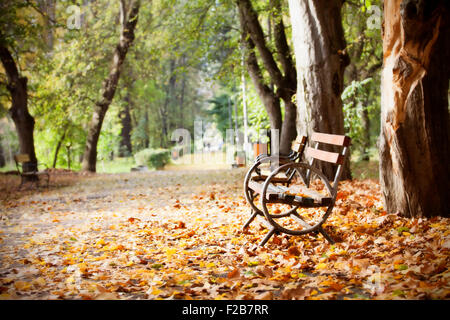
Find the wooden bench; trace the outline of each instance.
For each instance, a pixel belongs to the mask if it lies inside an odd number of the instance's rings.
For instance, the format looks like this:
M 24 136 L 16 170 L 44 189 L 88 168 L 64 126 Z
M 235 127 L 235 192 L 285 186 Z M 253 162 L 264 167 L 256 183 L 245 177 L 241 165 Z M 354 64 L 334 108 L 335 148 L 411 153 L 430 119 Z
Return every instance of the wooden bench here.
M 288 161 L 275 168 L 263 179 L 250 172 L 255 171 L 254 167 L 259 167 L 265 162 L 270 162 L 270 157 L 263 157 L 259 158 L 246 175 L 244 183 L 244 192 L 247 200 L 251 207 L 251 218 L 245 223 L 243 228 L 247 228 L 256 217 L 262 216 L 269 226 L 269 231 L 259 245 L 263 246 L 274 233 L 284 233 L 292 235 L 301 235 L 309 233 L 322 234 L 330 243 L 334 243 L 333 239 L 326 233 L 322 226 L 332 212 L 336 198 L 338 186 L 351 140 L 348 136 L 319 133 L 315 132 L 309 137 L 309 141 L 314 143 L 313 147 L 307 145 L 301 152 L 305 151 L 305 156 L 310 159 L 309 163 L 299 161 L 301 157 L 293 161 Z M 331 163 L 337 166 L 335 175 L 332 182 L 314 165 L 319 161 Z M 336 153 L 319 149 L 323 144 L 339 146 L 340 151 Z M 286 180 L 280 179 L 280 173 L 289 173 Z
M 49 168 L 45 164 L 35 163 L 31 162 L 30 158 L 28 154 L 19 154 L 14 156 L 15 161 L 17 170 L 21 177 L 21 182 L 19 186 L 19 191 L 25 183 L 30 181 L 36 184 L 36 187 L 39 187 L 39 177 L 44 176 L 46 179 L 46 186 L 48 189 L 50 176 L 47 171 L 38 171 L 39 166 L 45 166 L 47 170 Z M 30 167 L 33 170 L 29 170 Z M 28 167 L 26 169 L 23 167 Z

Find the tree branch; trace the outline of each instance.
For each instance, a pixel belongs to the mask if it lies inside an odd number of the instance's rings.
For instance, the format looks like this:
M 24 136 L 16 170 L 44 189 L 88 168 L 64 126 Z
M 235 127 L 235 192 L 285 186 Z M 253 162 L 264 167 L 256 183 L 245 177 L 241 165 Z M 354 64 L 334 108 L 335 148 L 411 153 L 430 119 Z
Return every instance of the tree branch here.
M 275 16 L 274 37 L 276 46 L 281 64 L 283 68 L 284 73 L 284 77 L 287 83 L 286 84 L 296 90 L 296 81 L 297 83 L 296 69 L 293 63 L 293 61 L 289 46 L 287 42 L 281 9 L 281 4 L 280 0 L 270 0 L 271 4 L 275 10 Z
M 10 51 L 9 51 L 7 47 L 2 44 L 0 44 L 0 59 L 2 63 L 6 73 L 8 82 L 8 86 L 12 86 L 17 82 L 18 82 L 20 77 L 19 74 L 16 63 L 15 62 Z
M 237 0 L 237 3 L 239 11 L 239 15 L 243 17 L 245 25 L 252 40 L 259 52 L 264 65 L 266 69 L 269 73 L 275 84 L 279 87 L 283 87 L 283 76 L 274 58 L 272 52 L 268 48 L 266 44 L 265 37 L 261 26 L 259 22 L 257 14 L 249 0 Z

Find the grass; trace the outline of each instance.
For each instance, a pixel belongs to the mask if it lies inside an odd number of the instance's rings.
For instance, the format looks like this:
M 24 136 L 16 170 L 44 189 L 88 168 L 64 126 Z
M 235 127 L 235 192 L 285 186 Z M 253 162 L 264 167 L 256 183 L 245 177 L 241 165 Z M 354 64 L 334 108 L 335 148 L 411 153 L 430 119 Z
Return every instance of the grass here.
M 379 180 L 379 158 L 377 149 L 374 148 L 369 150 L 369 161 L 361 160 L 361 154 L 357 151 L 352 152 L 351 159 L 351 169 L 352 175 L 354 179 L 374 179 Z
M 184 156 L 177 160 L 173 161 L 165 166 L 164 170 L 197 170 L 220 169 L 228 169 L 232 165 L 226 161 L 226 154 L 221 152 L 205 154 L 196 154 Z M 370 157 L 370 161 L 363 161 L 358 151 L 352 152 L 351 159 L 351 167 L 353 178 L 358 179 L 379 179 L 379 164 L 378 153 L 376 149 L 371 149 L 369 153 Z M 121 173 L 130 172 L 132 167 L 137 165 L 133 157 L 128 157 L 124 158 L 116 158 L 113 160 L 99 160 L 97 163 L 97 173 Z M 8 163 L 5 167 L 0 168 L 0 172 L 16 171 L 15 163 Z M 72 163 L 72 170 L 78 171 L 82 166 L 78 163 Z
M 113 160 L 99 160 L 97 163 L 97 172 L 100 173 L 119 173 L 130 172 L 132 167 L 135 167 L 136 165 L 135 161 L 133 157 L 128 157 L 124 158 L 116 158 Z
M 176 170 L 197 170 L 220 169 L 226 169 L 231 168 L 231 164 L 227 164 L 225 153 L 217 152 L 216 153 L 200 154 L 196 154 L 184 156 L 174 161 L 172 160 L 169 164 L 165 166 L 163 170 L 167 170 L 171 171 Z M 132 167 L 138 166 L 137 165 L 133 157 L 128 157 L 126 158 L 116 158 L 113 160 L 99 160 L 97 163 L 97 173 L 119 173 L 130 172 Z
M 12 161 L 11 163 L 7 163 L 5 166 L 0 168 L 0 172 L 15 171 L 16 171 L 16 167 L 14 163 Z

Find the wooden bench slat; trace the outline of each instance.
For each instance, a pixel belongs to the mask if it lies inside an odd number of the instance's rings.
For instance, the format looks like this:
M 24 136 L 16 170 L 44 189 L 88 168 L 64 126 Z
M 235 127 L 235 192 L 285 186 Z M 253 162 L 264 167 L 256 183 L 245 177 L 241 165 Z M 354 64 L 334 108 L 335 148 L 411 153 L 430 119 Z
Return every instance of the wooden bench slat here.
M 267 200 L 274 200 L 278 199 L 278 195 L 280 191 L 275 186 L 271 185 L 269 185 L 266 195 Z M 263 183 L 259 183 L 254 181 L 250 181 L 249 184 L 249 188 L 255 191 L 256 193 L 261 194 L 262 192 L 263 187 Z
M 311 140 L 314 141 L 323 143 L 336 145 L 343 146 L 349 146 L 351 140 L 348 136 L 342 135 L 327 134 L 323 133 L 314 132 L 311 136 Z
M 316 159 L 336 164 L 342 164 L 344 159 L 344 158 L 341 154 L 332 152 L 325 151 L 308 147 L 306 150 L 306 155 Z
M 289 181 L 290 180 L 286 177 L 275 177 L 271 179 L 271 182 L 276 183 L 288 183 Z M 252 180 L 255 181 L 264 181 L 266 180 L 268 176 L 264 175 L 254 175 L 256 176 L 252 176 Z
M 313 199 L 314 199 L 314 201 L 323 205 L 329 205 L 331 202 L 332 198 L 328 195 L 324 195 L 315 190 L 307 188 L 308 187 L 298 185 L 294 185 L 296 186 L 289 187 L 289 192 L 291 192 L 297 194 L 303 194 Z
M 297 192 L 307 196 L 302 196 L 296 195 L 294 191 L 289 188 L 281 186 L 275 186 L 270 184 L 266 192 L 266 199 L 271 202 L 290 203 L 301 203 L 301 204 L 309 207 L 320 206 L 326 206 L 330 204 L 332 199 L 330 197 L 324 196 L 319 193 L 309 189 L 303 189 L 302 192 Z M 249 188 L 255 191 L 256 193 L 261 194 L 263 187 L 263 183 L 259 183 L 254 181 L 249 181 Z
M 301 151 L 306 143 L 307 137 L 305 136 L 300 136 L 302 137 L 297 137 L 297 138 L 292 144 L 291 150 L 292 150 L 297 153 Z
M 28 154 L 18 154 L 14 156 L 16 162 L 21 163 L 25 162 L 29 162 L 30 160 L 30 158 Z

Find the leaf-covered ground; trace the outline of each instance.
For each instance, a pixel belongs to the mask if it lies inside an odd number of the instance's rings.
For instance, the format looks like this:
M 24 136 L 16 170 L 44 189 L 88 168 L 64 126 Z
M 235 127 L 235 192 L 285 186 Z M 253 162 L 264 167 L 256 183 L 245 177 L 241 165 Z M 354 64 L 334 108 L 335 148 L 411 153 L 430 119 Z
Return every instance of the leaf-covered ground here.
M 257 246 L 267 231 L 259 222 L 255 221 L 245 233 L 241 228 L 250 213 L 242 192 L 244 169 L 213 171 L 171 171 L 89 176 L 69 175 L 53 176 L 50 190 L 16 192 L 11 190 L 18 185 L 17 177 L 1 176 L 0 269 L 0 298 L 5 299 L 446 299 L 450 298 L 449 250 L 450 246 L 449 219 L 406 219 L 394 214 L 386 214 L 382 207 L 379 186 L 374 180 L 342 182 L 334 212 L 326 223 L 326 230 L 339 242 L 329 245 L 322 236 L 275 236 L 263 247 Z

